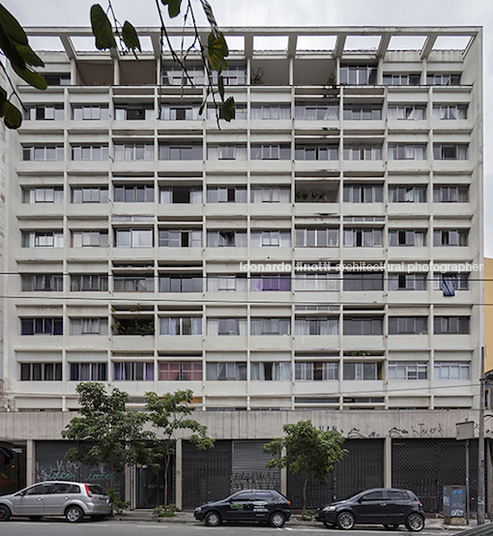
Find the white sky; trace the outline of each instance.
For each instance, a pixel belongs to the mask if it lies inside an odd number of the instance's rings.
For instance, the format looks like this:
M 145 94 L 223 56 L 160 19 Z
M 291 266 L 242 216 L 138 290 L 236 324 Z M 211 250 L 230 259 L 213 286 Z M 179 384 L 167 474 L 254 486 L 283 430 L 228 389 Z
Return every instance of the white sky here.
M 485 255 L 493 258 L 493 211 L 490 204 L 493 199 L 493 159 L 487 149 L 493 136 L 493 105 L 488 96 L 493 92 L 493 70 L 487 68 L 493 61 L 493 3 L 488 0 L 286 0 L 209 0 L 220 27 L 235 26 L 247 27 L 264 26 L 402 26 L 410 25 L 439 26 L 484 26 L 485 159 Z M 90 26 L 89 11 L 95 0 L 3 0 L 3 5 L 12 12 L 23 26 Z M 159 26 L 155 0 L 111 0 L 118 19 L 122 22 L 127 19 L 136 26 Z M 198 20 L 199 25 L 205 25 L 205 19 L 202 15 Z M 201 10 L 197 0 L 193 0 L 198 14 Z M 107 8 L 107 0 L 101 0 L 102 9 Z

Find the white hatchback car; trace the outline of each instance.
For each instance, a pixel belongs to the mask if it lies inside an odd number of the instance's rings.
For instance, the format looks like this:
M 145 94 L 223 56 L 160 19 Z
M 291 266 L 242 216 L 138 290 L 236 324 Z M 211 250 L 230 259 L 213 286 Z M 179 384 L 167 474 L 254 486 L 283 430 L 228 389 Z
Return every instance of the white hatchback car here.
M 112 512 L 108 496 L 99 485 L 90 483 L 82 483 L 59 481 L 41 482 L 12 494 L 0 496 L 0 521 L 7 521 L 12 516 L 19 516 L 28 517 L 34 520 L 40 519 L 44 516 L 64 516 L 70 522 L 74 523 L 80 521 L 85 515 L 90 516 L 94 519 L 100 519 Z

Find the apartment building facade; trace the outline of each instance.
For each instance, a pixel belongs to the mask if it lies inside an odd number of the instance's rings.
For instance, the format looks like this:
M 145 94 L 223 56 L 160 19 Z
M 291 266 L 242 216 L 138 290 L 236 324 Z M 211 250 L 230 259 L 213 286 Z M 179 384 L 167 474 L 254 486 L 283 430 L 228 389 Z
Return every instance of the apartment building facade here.
M 261 443 L 282 434 L 282 424 L 310 418 L 317 426 L 339 429 L 348 439 L 349 458 L 329 487 L 312 486 L 312 503 L 379 484 L 414 488 L 430 511 L 440 511 L 441 484 L 463 484 L 463 445 L 455 441 L 455 423 L 478 418 L 483 327 L 482 298 L 483 227 L 482 62 L 482 28 L 327 28 L 225 29 L 231 49 L 225 74 L 226 93 L 236 99 L 236 118 L 229 123 L 218 119 L 211 101 L 201 115 L 205 73 L 197 55 L 188 57 L 188 78 L 161 47 L 159 29 L 140 29 L 150 45 L 140 56 L 80 51 L 76 42 L 90 30 L 30 28 L 29 36 L 59 38 L 60 50 L 42 52 L 49 89 L 42 93 L 19 83 L 17 88 L 26 109 L 22 128 L 6 134 L 3 218 L 3 379 L 5 413 L 0 416 L 6 448 L 14 447 L 25 458 L 27 481 L 45 476 L 67 448 L 59 433 L 77 409 L 76 385 L 81 381 L 100 381 L 129 392 L 132 407 L 143 408 L 145 391 L 166 392 L 189 387 L 194 392 L 195 415 L 218 442 L 213 452 L 196 455 L 184 437 L 176 449 L 174 493 L 177 503 L 188 507 L 209 496 L 212 483 L 225 491 L 259 479 L 296 496 L 297 480 L 292 474 L 265 470 Z M 143 492 L 153 478 L 138 467 L 126 475 L 126 491 L 136 507 L 160 502 Z M 201 468 L 216 464 L 223 468 L 204 477 Z M 202 491 L 196 489 L 197 478 L 206 482 Z

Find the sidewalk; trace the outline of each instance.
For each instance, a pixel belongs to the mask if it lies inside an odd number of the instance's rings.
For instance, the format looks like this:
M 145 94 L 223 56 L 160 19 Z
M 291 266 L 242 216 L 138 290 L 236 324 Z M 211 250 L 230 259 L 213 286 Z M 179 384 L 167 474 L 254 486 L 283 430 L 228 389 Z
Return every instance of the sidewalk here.
M 177 512 L 175 517 L 167 518 L 157 518 L 152 515 L 152 509 L 138 509 L 140 510 L 127 511 L 126 513 L 106 519 L 117 522 L 136 522 L 143 523 L 147 522 L 154 523 L 168 523 L 197 524 L 201 523 L 194 519 L 193 511 L 185 511 Z M 427 518 L 425 528 L 429 530 L 452 530 L 456 532 L 476 526 L 476 519 L 470 520 L 470 525 L 445 525 L 443 519 Z M 306 521 L 302 520 L 300 515 L 293 515 L 287 523 L 287 526 L 312 526 L 323 527 L 321 523 L 314 521 Z

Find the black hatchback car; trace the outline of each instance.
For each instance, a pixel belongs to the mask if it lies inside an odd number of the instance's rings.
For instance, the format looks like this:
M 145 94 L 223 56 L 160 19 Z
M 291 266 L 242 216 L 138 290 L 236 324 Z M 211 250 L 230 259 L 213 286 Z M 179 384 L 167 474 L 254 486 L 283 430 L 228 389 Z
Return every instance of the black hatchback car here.
M 268 522 L 274 527 L 282 527 L 291 515 L 291 504 L 289 500 L 280 493 L 274 490 L 241 490 L 224 499 L 207 503 L 195 509 L 194 515 L 196 519 L 200 521 L 204 520 L 207 525 L 214 526 L 219 524 L 223 521 L 255 521 Z
M 425 516 L 421 502 L 412 491 L 400 489 L 376 488 L 361 492 L 346 500 L 334 502 L 317 510 L 315 514 L 315 519 L 324 523 L 326 527 L 337 527 L 343 529 L 351 529 L 356 523 L 367 524 L 382 524 L 387 528 L 396 530 L 400 524 L 405 524 L 408 530 L 416 532 L 421 531 L 425 524 Z

